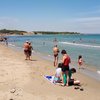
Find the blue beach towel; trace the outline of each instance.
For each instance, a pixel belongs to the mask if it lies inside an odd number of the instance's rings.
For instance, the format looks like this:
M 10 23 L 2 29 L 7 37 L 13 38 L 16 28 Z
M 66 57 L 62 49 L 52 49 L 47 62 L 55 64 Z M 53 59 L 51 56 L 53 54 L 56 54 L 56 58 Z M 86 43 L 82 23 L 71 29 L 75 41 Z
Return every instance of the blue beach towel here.
M 44 78 L 50 82 L 54 84 L 54 76 L 45 75 Z

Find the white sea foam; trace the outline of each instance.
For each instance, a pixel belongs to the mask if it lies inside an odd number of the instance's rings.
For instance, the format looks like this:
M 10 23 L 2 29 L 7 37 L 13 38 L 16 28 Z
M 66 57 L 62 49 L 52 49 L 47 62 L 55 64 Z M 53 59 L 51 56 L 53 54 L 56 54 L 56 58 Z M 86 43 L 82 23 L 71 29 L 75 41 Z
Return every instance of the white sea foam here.
M 88 47 L 96 48 L 100 48 L 100 46 L 94 45 L 81 44 L 77 43 L 67 42 L 58 42 L 64 44 L 77 46 Z
M 8 45 L 14 46 L 16 45 L 10 44 Z
M 98 69 L 97 73 L 100 74 L 100 71 Z
M 34 49 L 33 51 L 32 49 L 32 53 L 35 53 Z

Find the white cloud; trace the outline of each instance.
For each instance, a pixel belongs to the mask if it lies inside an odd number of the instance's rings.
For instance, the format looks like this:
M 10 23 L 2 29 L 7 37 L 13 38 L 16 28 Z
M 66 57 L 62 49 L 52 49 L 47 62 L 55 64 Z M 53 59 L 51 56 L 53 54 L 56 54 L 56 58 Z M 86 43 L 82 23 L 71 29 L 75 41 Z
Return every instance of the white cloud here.
M 89 17 L 85 18 L 79 18 L 66 20 L 62 26 L 60 27 L 64 30 L 67 31 L 67 30 L 80 32 L 87 33 L 100 33 L 100 17 Z
M 100 17 L 83 17 L 85 18 L 79 18 L 75 20 L 77 21 L 96 21 L 100 20 Z

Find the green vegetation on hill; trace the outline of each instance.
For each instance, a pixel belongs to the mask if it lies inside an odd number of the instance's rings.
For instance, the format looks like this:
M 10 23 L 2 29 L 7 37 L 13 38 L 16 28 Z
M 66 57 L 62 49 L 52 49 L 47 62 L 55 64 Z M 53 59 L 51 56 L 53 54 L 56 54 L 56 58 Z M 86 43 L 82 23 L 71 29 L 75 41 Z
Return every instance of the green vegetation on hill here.
M 0 29 L 0 34 L 6 34 L 11 35 L 15 34 L 19 35 L 23 35 L 23 33 L 28 33 L 25 31 L 13 30 L 2 29 L 1 31 Z
M 52 32 L 40 31 L 33 31 L 35 35 L 36 34 L 81 34 L 77 32 Z
M 49 34 L 47 35 L 52 34 L 81 34 L 77 32 L 54 32 L 50 31 L 52 32 L 48 31 L 34 31 L 29 33 L 25 31 L 19 30 L 13 30 L 1 29 L 0 32 L 1 36 L 2 34 L 11 35 L 27 35 L 40 34 Z

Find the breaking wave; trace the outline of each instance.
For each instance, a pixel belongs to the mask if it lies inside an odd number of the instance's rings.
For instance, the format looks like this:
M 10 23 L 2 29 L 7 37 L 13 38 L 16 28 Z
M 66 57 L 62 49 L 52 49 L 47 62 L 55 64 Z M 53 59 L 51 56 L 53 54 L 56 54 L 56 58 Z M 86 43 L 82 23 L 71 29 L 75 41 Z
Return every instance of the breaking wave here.
M 100 46 L 94 45 L 82 44 L 69 42 L 58 42 L 60 43 L 70 45 L 76 46 L 89 47 L 96 48 L 100 48 Z

